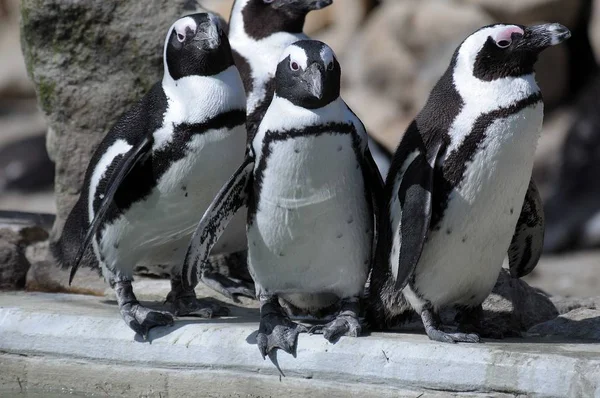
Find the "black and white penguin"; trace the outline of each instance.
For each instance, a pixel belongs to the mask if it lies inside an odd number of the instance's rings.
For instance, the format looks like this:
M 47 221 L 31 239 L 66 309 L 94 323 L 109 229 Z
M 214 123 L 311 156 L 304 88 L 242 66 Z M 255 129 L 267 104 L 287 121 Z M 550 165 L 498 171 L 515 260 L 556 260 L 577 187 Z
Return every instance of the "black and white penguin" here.
M 61 238 L 53 247 L 54 254 L 64 266 L 72 266 L 71 280 L 87 247 L 91 246 L 107 282 L 115 289 L 121 316 L 134 331 L 146 337 L 150 328 L 173 323 L 172 314 L 144 308 L 137 300 L 132 290 L 132 275 L 134 266 L 142 264 L 167 264 L 170 268 L 172 289 L 167 299 L 171 303 L 174 315 L 192 315 L 205 317 L 225 313 L 225 309 L 198 300 L 193 289 L 185 289 L 181 282 L 181 268 L 191 236 L 205 209 L 244 158 L 246 143 L 245 116 L 245 93 L 239 73 L 234 64 L 228 39 L 216 16 L 209 13 L 196 13 L 177 20 L 167 32 L 164 49 L 164 76 L 142 99 L 120 118 L 96 150 L 87 169 L 81 195 L 66 222 Z M 246 246 L 245 220 L 240 216 L 215 247 L 216 254 L 222 250 L 244 250 Z
M 247 125 L 249 142 L 251 142 L 268 107 L 274 94 L 275 84 L 275 74 L 280 56 L 287 47 L 297 41 L 309 39 L 303 32 L 304 25 L 307 14 L 312 11 L 324 8 L 332 4 L 333 0 L 235 0 L 232 10 L 229 25 L 229 37 L 233 52 L 235 62 L 240 72 L 247 95 Z M 381 145 L 369 136 L 369 147 L 381 173 L 384 177 L 389 169 L 391 161 L 391 154 Z
M 525 276 L 536 266 L 543 246 L 544 224 L 543 210 L 538 192 L 531 178 L 535 151 L 543 120 L 542 96 L 534 75 L 534 65 L 540 52 L 569 38 L 570 31 L 557 23 L 529 27 L 499 24 L 482 28 L 467 38 L 456 51 L 446 72 L 434 88 L 424 108 L 408 128 L 396 152 L 386 183 L 377 256 L 369 289 L 368 322 L 375 327 L 390 327 L 413 308 L 420 315 L 429 339 L 445 342 L 478 342 L 480 337 L 476 333 L 494 335 L 481 324 L 482 303 L 494 287 L 507 252 L 512 277 Z M 457 306 L 461 323 L 458 333 L 444 333 L 437 315 L 440 308 Z
M 261 305 L 261 317 L 257 340 L 263 358 L 277 347 L 294 354 L 299 333 L 308 329 L 291 321 L 278 302 L 279 298 L 308 313 L 338 305 L 339 313 L 330 323 L 313 328 L 312 332 L 323 333 L 326 339 L 333 342 L 343 335 L 357 336 L 362 331 L 358 320 L 359 298 L 363 292 L 373 257 L 375 211 L 383 184 L 369 150 L 364 126 L 340 97 L 341 68 L 332 50 L 325 43 L 303 39 L 289 46 L 280 57 L 275 80 L 275 94 L 254 138 L 249 156 L 206 212 L 193 238 L 184 267 L 184 284 L 194 286 L 212 244 L 217 239 L 229 220 L 241 206 L 248 205 L 248 240 L 249 266 Z

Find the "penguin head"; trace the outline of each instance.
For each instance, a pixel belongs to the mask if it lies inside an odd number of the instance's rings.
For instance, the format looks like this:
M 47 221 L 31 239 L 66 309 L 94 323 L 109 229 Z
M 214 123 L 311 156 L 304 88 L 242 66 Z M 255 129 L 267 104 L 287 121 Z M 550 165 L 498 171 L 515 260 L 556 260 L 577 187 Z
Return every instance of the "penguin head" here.
M 229 42 L 219 17 L 211 13 L 199 13 L 186 16 L 176 21 L 171 27 L 165 41 L 164 57 L 165 73 L 169 75 L 175 80 L 188 76 L 211 76 L 219 73 L 233 65 L 233 58 Z
M 567 28 L 556 23 L 525 27 L 521 25 L 496 24 L 484 27 L 474 33 L 465 40 L 458 49 L 455 55 L 457 64 L 472 70 L 472 75 L 481 80 L 490 81 L 502 78 L 524 76 L 534 72 L 534 65 L 539 55 L 544 49 L 562 42 L 569 38 L 571 34 Z
M 302 33 L 306 15 L 311 11 L 322 9 L 332 4 L 333 0 L 236 0 L 233 10 L 232 16 L 232 20 L 236 19 L 236 15 L 241 11 L 246 32 L 252 37 L 256 39 L 261 39 L 276 32 Z
M 277 67 L 275 79 L 275 93 L 278 97 L 286 99 L 298 106 L 309 109 L 317 109 L 323 107 L 340 97 L 341 68 L 332 49 L 324 43 L 314 40 L 301 40 L 287 47 L 283 54 Z

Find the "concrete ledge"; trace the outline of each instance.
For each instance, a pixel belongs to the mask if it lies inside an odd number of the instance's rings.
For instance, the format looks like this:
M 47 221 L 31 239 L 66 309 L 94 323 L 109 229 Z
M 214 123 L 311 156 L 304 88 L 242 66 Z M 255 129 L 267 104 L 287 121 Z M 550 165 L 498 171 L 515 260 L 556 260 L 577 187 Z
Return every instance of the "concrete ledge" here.
M 173 327 L 153 330 L 150 343 L 135 341 L 133 332 L 120 320 L 115 303 L 96 297 L 73 295 L 34 293 L 0 293 L 0 392 L 40 387 L 45 391 L 67 391 L 81 393 L 102 393 L 104 388 L 111 396 L 158 394 L 195 395 L 205 390 L 205 396 L 235 396 L 239 394 L 278 395 L 328 396 L 418 396 L 423 390 L 433 397 L 435 391 L 482 393 L 531 394 L 536 396 L 577 397 L 600 396 L 600 345 L 539 339 L 520 339 L 474 345 L 451 345 L 431 342 L 424 335 L 396 333 L 376 334 L 356 339 L 344 337 L 334 346 L 319 336 L 300 335 L 297 359 L 285 354 L 278 355 L 278 362 L 286 377 L 280 382 L 276 368 L 269 360 L 263 361 L 254 343 L 258 314 L 256 309 L 235 308 L 231 317 L 211 320 L 179 319 Z

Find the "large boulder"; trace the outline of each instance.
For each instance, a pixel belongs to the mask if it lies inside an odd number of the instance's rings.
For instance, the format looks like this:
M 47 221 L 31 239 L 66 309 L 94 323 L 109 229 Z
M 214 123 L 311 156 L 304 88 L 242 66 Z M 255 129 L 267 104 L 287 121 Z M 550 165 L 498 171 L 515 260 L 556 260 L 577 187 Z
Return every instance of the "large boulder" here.
M 536 325 L 529 330 L 528 334 L 534 336 L 551 336 L 572 339 L 587 339 L 600 340 L 600 310 L 584 308 L 579 308 L 571 311 L 552 320 Z
M 455 47 L 468 35 L 480 27 L 494 21 L 476 6 L 450 1 L 405 1 L 401 2 L 389 1 L 383 3 L 371 13 L 365 25 L 352 44 L 352 48 L 344 53 L 342 64 L 345 86 L 349 103 L 366 124 L 368 129 L 380 138 L 391 148 L 395 147 L 407 125 L 424 104 L 431 89 L 447 67 Z
M 470 3 L 481 7 L 492 15 L 498 20 L 503 22 L 527 25 L 541 20 L 561 23 L 570 28 L 574 28 L 577 22 L 578 15 L 583 3 L 583 0 L 476 0 L 465 0 L 466 3 Z
M 21 21 L 22 45 L 29 75 L 34 82 L 38 100 L 50 126 L 47 144 L 50 156 L 56 163 L 55 187 L 57 206 L 57 220 L 53 233 L 55 238 L 61 230 L 65 219 L 78 197 L 87 165 L 96 147 L 116 120 L 160 78 L 163 70 L 162 55 L 165 35 L 170 25 L 183 14 L 193 12 L 198 8 L 194 0 L 156 0 L 145 2 L 107 0 L 97 1 L 50 0 L 21 0 Z

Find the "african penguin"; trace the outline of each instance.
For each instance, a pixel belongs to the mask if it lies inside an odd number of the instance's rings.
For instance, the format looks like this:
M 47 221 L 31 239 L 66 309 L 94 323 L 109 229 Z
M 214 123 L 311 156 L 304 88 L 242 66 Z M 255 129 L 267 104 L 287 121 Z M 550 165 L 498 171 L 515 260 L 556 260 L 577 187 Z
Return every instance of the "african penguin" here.
M 175 315 L 192 315 L 206 317 L 226 312 L 221 307 L 198 301 L 193 289 L 185 289 L 181 282 L 181 268 L 191 236 L 203 213 L 223 184 L 243 160 L 246 144 L 245 117 L 245 94 L 240 76 L 234 64 L 228 39 L 215 14 L 197 13 L 179 19 L 169 28 L 164 47 L 164 76 L 142 99 L 121 117 L 98 147 L 89 164 L 80 197 L 66 222 L 61 238 L 53 247 L 55 255 L 64 266 L 72 266 L 71 280 L 86 249 L 90 244 L 106 281 L 115 289 L 121 316 L 133 330 L 146 338 L 151 327 L 173 323 L 172 314 L 146 309 L 137 300 L 132 289 L 132 275 L 134 266 L 142 264 L 166 264 L 170 267 L 172 289 L 167 298 Z M 242 250 L 246 247 L 245 220 L 241 216 L 214 248 L 217 253 L 224 248 Z
M 493 336 L 493 330 L 486 331 L 481 319 L 482 303 L 491 291 L 498 277 L 505 256 L 508 252 L 511 276 L 518 277 L 528 274 L 536 265 L 542 250 L 544 229 L 543 212 L 538 192 L 531 178 L 534 157 L 543 117 L 542 97 L 534 76 L 534 65 L 540 52 L 569 38 L 570 31 L 557 23 L 529 27 L 499 24 L 482 28 L 471 35 L 457 49 L 446 72 L 433 89 L 424 108 L 408 128 L 395 154 L 386 183 L 377 250 L 377 260 L 372 273 L 369 290 L 368 322 L 375 327 L 386 327 L 401 319 L 412 308 L 420 315 L 429 339 L 445 342 L 478 342 L 480 337 L 470 331 Z M 443 333 L 437 314 L 439 309 L 454 305 L 460 310 L 458 319 L 461 323 L 458 333 Z
M 184 267 L 184 284 L 194 285 L 208 251 L 237 209 L 244 205 L 249 206 L 247 227 L 249 266 L 261 305 L 261 319 L 257 339 L 259 349 L 263 357 L 278 348 L 294 354 L 299 333 L 308 329 L 291 321 L 278 302 L 278 297 L 300 309 L 311 312 L 337 305 L 340 309 L 334 320 L 327 324 L 313 328 L 312 332 L 323 333 L 326 339 L 333 342 L 343 335 L 357 336 L 362 329 L 358 321 L 359 303 L 371 265 L 374 249 L 374 229 L 377 199 L 382 194 L 382 182 L 369 150 L 364 126 L 340 97 L 341 68 L 332 50 L 320 41 L 302 40 L 290 45 L 280 57 L 275 78 L 275 94 L 254 138 L 248 158 L 219 194 L 201 221 L 192 241 Z
M 233 52 L 235 62 L 240 72 L 247 94 L 247 118 L 248 142 L 251 142 L 268 107 L 273 96 L 275 83 L 274 78 L 280 55 L 288 46 L 297 41 L 309 39 L 303 32 L 306 15 L 311 11 L 322 9 L 332 4 L 333 0 L 236 0 L 233 6 L 229 26 L 229 37 Z M 391 155 L 386 148 L 369 136 L 369 146 L 380 172 L 384 177 L 387 173 L 391 162 Z

